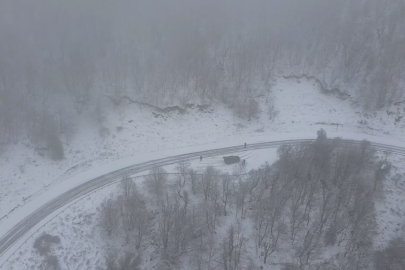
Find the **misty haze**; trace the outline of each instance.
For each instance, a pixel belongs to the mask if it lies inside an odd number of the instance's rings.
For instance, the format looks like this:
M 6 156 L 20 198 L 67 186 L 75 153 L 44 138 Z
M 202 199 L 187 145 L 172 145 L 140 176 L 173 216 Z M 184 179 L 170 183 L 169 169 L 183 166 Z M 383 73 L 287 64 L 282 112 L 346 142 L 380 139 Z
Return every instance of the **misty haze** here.
M 0 0 L 0 270 L 364 270 L 405 270 L 405 89 L 405 0 Z

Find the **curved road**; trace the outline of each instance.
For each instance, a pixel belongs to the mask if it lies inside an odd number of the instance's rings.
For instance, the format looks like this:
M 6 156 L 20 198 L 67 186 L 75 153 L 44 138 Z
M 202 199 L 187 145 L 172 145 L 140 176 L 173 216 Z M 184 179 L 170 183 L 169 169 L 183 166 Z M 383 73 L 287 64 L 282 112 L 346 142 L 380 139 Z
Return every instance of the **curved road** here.
M 288 140 L 258 143 L 247 145 L 247 147 L 241 146 L 230 147 L 191 153 L 174 156 L 150 161 L 134 165 L 100 176 L 69 190 L 50 201 L 26 217 L 3 236 L 0 240 L 0 257 L 32 228 L 42 220 L 52 213 L 65 205 L 102 187 L 120 179 L 123 175 L 132 175 L 144 171 L 149 170 L 154 167 L 168 165 L 176 163 L 181 160 L 198 158 L 200 156 L 208 157 L 221 155 L 239 151 L 243 151 L 278 147 L 283 144 L 292 144 L 311 143 L 315 139 L 303 139 L 301 140 Z M 377 143 L 370 143 L 375 150 L 404 155 L 405 157 L 405 148 L 389 145 Z M 347 142 L 359 144 L 362 141 L 343 140 Z

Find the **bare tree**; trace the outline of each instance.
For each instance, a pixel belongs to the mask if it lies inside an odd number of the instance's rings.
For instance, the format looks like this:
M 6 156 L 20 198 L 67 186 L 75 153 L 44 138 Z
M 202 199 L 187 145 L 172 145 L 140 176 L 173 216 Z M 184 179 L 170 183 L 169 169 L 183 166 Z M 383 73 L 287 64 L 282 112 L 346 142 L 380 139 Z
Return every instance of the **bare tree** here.
M 190 163 L 188 160 L 182 160 L 177 164 L 176 169 L 176 170 L 180 173 L 182 182 L 181 185 L 183 187 L 185 186 L 185 182 L 189 171 Z
M 120 183 L 121 192 L 125 199 L 126 200 L 128 200 L 132 194 L 133 195 L 135 191 L 136 193 L 136 186 L 132 179 L 127 175 L 124 175 Z
M 127 178 L 122 182 L 122 190 L 124 194 L 119 197 L 118 199 L 122 221 L 121 224 L 126 236 L 126 244 L 128 244 L 130 240 L 131 232 L 135 230 L 136 231 L 135 240 L 136 247 L 139 248 L 145 235 L 148 233 L 149 225 L 148 213 L 142 196 L 136 189 L 136 187 L 131 178 Z
M 212 233 L 214 233 L 218 222 L 219 222 L 220 213 L 221 209 L 221 200 L 220 185 L 219 187 L 220 180 L 219 171 L 210 166 L 206 168 L 206 169 L 199 184 L 199 188 L 203 191 L 204 201 L 201 206 L 204 212 L 204 217 L 206 224 L 208 230 Z
M 212 270 L 216 269 L 217 265 L 216 261 L 217 255 L 217 250 L 215 238 L 213 234 L 204 235 L 200 234 L 202 235 L 195 241 L 193 251 L 192 258 L 192 262 L 195 266 L 197 270 Z
M 308 264 L 311 256 L 315 249 L 319 248 L 318 242 L 320 238 L 318 233 L 317 232 L 318 228 L 316 223 L 315 223 L 310 226 L 307 231 L 306 231 L 301 243 L 300 244 L 297 248 L 296 256 L 299 258 L 300 263 L 301 267 Z
M 218 188 L 219 180 L 219 176 L 220 172 L 213 167 L 212 166 L 208 166 L 205 171 L 201 178 L 201 180 L 199 184 L 200 187 L 203 192 L 205 202 L 206 200 L 207 202 L 211 195 L 215 194 Z
M 257 199 L 259 193 L 257 189 L 258 189 L 260 183 L 262 178 L 263 178 L 263 172 L 266 171 L 261 169 L 263 168 L 261 168 L 257 170 L 251 170 L 247 176 L 245 180 L 247 182 L 249 191 L 249 202 L 251 202 Z
M 256 117 L 260 114 L 260 106 L 258 102 L 252 98 L 248 100 L 248 111 L 247 116 L 248 114 L 248 120 L 251 120 L 251 118 Z
M 76 135 L 78 131 L 77 124 L 73 121 L 71 116 L 69 116 L 66 112 L 59 110 L 58 110 L 59 128 L 61 134 L 63 134 L 66 140 L 66 144 L 69 145 L 74 136 Z
M 149 171 L 149 175 L 145 176 L 145 184 L 148 190 L 156 199 L 161 200 L 164 196 L 167 186 L 166 188 L 167 182 L 167 174 L 165 170 L 161 167 L 156 167 Z
M 211 234 L 215 233 L 215 229 L 216 229 L 218 215 L 216 212 L 215 206 L 208 202 L 202 202 L 198 207 L 202 210 L 203 214 L 203 220 L 204 218 L 206 228 Z
M 238 163 L 233 165 L 232 171 L 232 175 L 234 176 L 236 180 L 241 181 L 245 178 L 246 170 L 246 168 L 242 162 L 240 162 Z
M 377 167 L 375 171 L 374 182 L 373 186 L 373 190 L 374 192 L 378 189 L 381 193 L 382 191 L 382 183 L 386 176 L 390 171 L 391 167 L 391 164 L 385 161 L 381 161 L 376 164 Z
M 140 208 L 139 208 L 136 214 L 135 227 L 137 235 L 136 242 L 136 247 L 138 247 L 139 248 L 144 238 L 144 236 L 148 234 L 150 228 L 150 224 L 147 211 L 146 208 L 142 207 Z
M 50 152 L 51 158 L 54 160 L 58 161 L 64 159 L 64 149 L 57 130 L 53 121 L 49 122 L 46 128 L 46 138 L 47 148 Z
M 107 232 L 108 236 L 111 236 L 112 232 L 118 227 L 119 223 L 119 217 L 120 213 L 116 201 L 111 199 L 108 199 L 103 202 L 101 206 L 100 219 L 100 226 Z
M 280 222 L 276 228 L 276 232 L 267 234 L 265 239 L 264 239 L 262 248 L 263 252 L 263 263 L 266 264 L 267 262 L 268 257 L 276 251 L 281 237 L 286 233 L 286 226 L 284 223 Z
M 246 208 L 245 203 L 247 202 L 248 192 L 249 192 L 248 183 L 239 180 L 237 184 L 236 185 L 235 198 L 237 209 L 240 210 L 241 216 L 239 217 L 243 218 L 245 217 L 246 211 L 245 212 Z M 238 213 L 238 211 L 236 211 L 236 217 Z
M 236 226 L 232 225 L 228 228 L 226 236 L 222 243 L 221 248 L 222 248 L 221 253 L 222 270 L 234 270 L 243 269 L 244 257 L 243 257 L 245 245 L 246 241 L 243 234 L 241 233 L 241 229 L 240 225 Z
M 268 244 L 270 239 L 271 243 L 278 242 L 273 240 L 277 234 L 284 232 L 284 227 L 277 227 L 278 222 L 279 223 L 283 213 L 283 209 L 281 204 L 281 200 L 275 196 L 271 196 L 269 197 L 263 198 L 254 205 L 253 209 L 252 216 L 255 226 L 256 241 L 258 248 L 263 248 L 263 244 L 267 241 Z M 273 245 L 269 245 L 268 248 Z
M 173 229 L 172 233 L 173 239 L 173 246 L 172 250 L 174 254 L 178 257 L 191 251 L 190 246 L 192 235 L 194 231 L 195 227 L 192 217 L 187 211 L 187 204 L 185 204 L 181 207 L 175 208 L 176 213 L 175 214 Z
M 322 184 L 321 197 L 321 204 L 319 208 L 319 234 L 321 235 L 323 232 L 325 225 L 332 220 L 333 216 L 333 207 L 334 199 L 333 189 L 327 188 L 326 184 Z M 332 227 L 329 228 L 333 228 L 333 225 Z
M 168 248 L 171 243 L 172 230 L 175 223 L 176 213 L 179 212 L 180 204 L 177 196 L 173 196 L 171 199 L 167 193 L 166 195 L 166 200 L 161 203 L 161 211 L 159 215 L 158 221 L 159 231 L 163 247 L 164 252 L 167 252 Z
M 31 123 L 28 132 L 29 139 L 34 143 L 40 144 L 45 143 L 50 156 L 54 160 L 58 161 L 64 159 L 64 150 L 63 145 L 60 139 L 59 131 L 59 127 L 55 119 L 51 113 L 47 110 L 43 110 L 38 112 L 33 110 L 30 120 Z
M 93 85 L 94 77 L 94 64 L 88 55 L 84 53 L 80 47 L 77 45 L 71 48 L 69 52 L 69 62 L 63 67 L 62 71 L 64 80 L 64 84 L 73 102 L 74 107 L 79 114 L 83 111 L 84 108 L 87 104 L 90 98 L 90 91 Z
M 234 180 L 233 176 L 232 176 L 227 173 L 225 173 L 221 175 L 222 183 L 222 198 L 223 208 L 223 212 L 226 217 L 227 214 L 227 206 L 229 203 L 234 191 Z
M 195 195 L 197 192 L 197 185 L 199 177 L 200 177 L 195 170 L 191 168 L 192 169 L 189 169 L 188 173 L 190 177 L 192 193 Z
M 109 65 L 104 68 L 103 73 L 103 78 L 108 88 L 107 93 L 112 95 L 109 96 L 115 106 L 119 106 L 120 105 L 126 90 L 127 85 L 128 69 L 127 57 L 126 57 L 121 46 L 117 51 L 113 52 L 109 61 Z

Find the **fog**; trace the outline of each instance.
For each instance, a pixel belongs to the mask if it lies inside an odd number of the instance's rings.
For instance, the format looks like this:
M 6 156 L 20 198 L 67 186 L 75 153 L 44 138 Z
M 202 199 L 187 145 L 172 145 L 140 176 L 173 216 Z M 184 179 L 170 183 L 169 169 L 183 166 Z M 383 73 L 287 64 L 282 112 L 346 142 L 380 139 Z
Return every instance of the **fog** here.
M 343 90 L 353 96 L 362 108 L 369 110 L 379 109 L 403 98 L 404 91 L 405 45 L 405 5 L 403 0 L 307 0 L 254 0 L 250 1 L 234 0 L 152 0 L 148 1 L 120 0 L 115 1 L 101 0 L 32 0 L 2 0 L 0 5 L 0 137 L 3 142 L 15 141 L 25 134 L 33 137 L 35 123 L 51 114 L 81 116 L 106 99 L 118 106 L 124 97 L 160 106 L 195 102 L 204 103 L 216 101 L 232 105 L 252 95 L 259 85 L 269 88 L 273 79 L 280 75 L 312 75 L 323 82 L 326 88 Z
M 280 269 L 369 270 L 405 269 L 405 231 L 404 220 L 405 176 L 403 144 L 394 142 L 404 133 L 405 91 L 405 0 L 0 0 L 0 160 L 1 166 L 0 180 L 0 269 L 196 269 L 203 270 Z M 306 133 L 319 127 L 317 138 L 311 143 Z M 361 136 L 375 141 L 350 141 Z

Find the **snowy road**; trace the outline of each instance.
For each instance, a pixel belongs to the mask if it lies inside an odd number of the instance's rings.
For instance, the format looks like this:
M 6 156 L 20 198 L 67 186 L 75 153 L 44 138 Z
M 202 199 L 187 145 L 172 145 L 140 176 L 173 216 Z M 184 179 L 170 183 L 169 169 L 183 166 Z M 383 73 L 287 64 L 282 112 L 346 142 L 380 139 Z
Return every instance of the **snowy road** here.
M 152 160 L 123 168 L 95 178 L 77 186 L 65 192 L 49 201 L 31 213 L 6 232 L 1 232 L 3 236 L 0 240 L 0 257 L 1 269 L 6 259 L 11 255 L 12 249 L 18 249 L 17 242 L 25 236 L 29 236 L 28 232 L 44 219 L 60 208 L 81 197 L 85 196 L 93 191 L 98 189 L 104 186 L 120 180 L 125 175 L 131 175 L 145 171 L 157 166 L 163 166 L 173 164 L 185 159 L 195 159 L 201 156 L 206 157 L 210 157 L 244 151 L 249 151 L 258 149 L 275 148 L 283 144 L 294 144 L 309 143 L 314 141 L 314 139 L 300 139 L 296 140 L 281 140 L 277 141 L 248 144 L 245 149 L 243 145 L 196 152 Z M 371 142 L 372 146 L 377 150 L 401 155 L 405 155 L 405 148 L 387 144 L 375 143 Z M 344 140 L 348 142 L 360 143 L 361 141 Z

